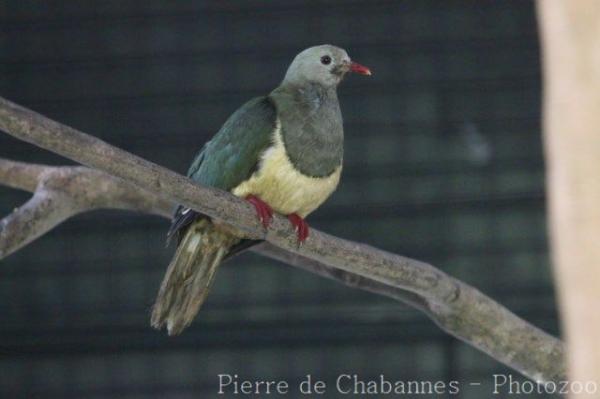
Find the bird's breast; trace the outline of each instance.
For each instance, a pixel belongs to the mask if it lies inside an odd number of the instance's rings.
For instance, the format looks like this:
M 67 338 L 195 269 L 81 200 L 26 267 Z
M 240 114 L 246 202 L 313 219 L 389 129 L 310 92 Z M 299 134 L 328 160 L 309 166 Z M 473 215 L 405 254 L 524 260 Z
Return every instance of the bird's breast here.
M 232 193 L 237 196 L 242 197 L 252 194 L 259 197 L 279 213 L 286 214 L 296 213 L 304 217 L 313 211 L 319 206 L 333 193 L 339 182 L 342 168 L 340 164 L 330 175 L 322 177 L 313 177 L 304 175 L 294 167 L 286 152 L 281 135 L 279 122 L 273 134 L 273 145 L 266 149 L 262 155 L 256 172 L 248 179 L 233 189 Z

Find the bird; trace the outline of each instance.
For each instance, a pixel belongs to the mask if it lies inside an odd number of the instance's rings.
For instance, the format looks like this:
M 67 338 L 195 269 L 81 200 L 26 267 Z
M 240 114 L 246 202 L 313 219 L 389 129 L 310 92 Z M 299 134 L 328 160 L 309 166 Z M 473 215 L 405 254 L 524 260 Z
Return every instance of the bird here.
M 251 99 L 232 114 L 213 138 L 204 145 L 190 166 L 187 175 L 197 183 L 227 191 L 238 197 L 246 199 L 255 209 L 257 216 L 264 228 L 268 228 L 275 212 L 286 216 L 294 227 L 299 246 L 309 237 L 309 226 L 304 219 L 322 204 L 334 191 L 338 185 L 342 169 L 344 136 L 342 117 L 336 89 L 348 73 L 371 75 L 369 68 L 351 60 L 344 48 L 325 44 L 308 48 L 297 54 L 289 66 L 281 83 L 267 95 Z M 260 241 L 243 238 L 242 234 L 191 209 L 180 205 L 176 209 L 167 236 L 167 242 L 177 239 L 177 248 L 165 274 L 152 310 L 151 325 L 157 329 L 166 328 L 169 335 L 177 335 L 192 322 L 207 296 L 219 264 Z

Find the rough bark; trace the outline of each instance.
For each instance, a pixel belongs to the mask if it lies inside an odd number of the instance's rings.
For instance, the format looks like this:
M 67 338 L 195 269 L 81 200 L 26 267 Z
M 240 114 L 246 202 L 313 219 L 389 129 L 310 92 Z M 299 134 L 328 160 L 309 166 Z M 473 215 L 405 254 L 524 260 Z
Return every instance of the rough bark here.
M 0 129 L 18 138 L 62 155 L 98 170 L 73 168 L 78 174 L 89 174 L 88 179 L 98 179 L 97 183 L 90 183 L 91 189 L 107 179 L 107 185 L 115 184 L 115 207 L 109 201 L 94 201 L 94 193 L 61 182 L 58 175 L 55 187 L 61 189 L 61 195 L 72 195 L 76 204 L 85 203 L 88 195 L 91 210 L 100 207 L 128 209 L 143 210 L 165 216 L 171 203 L 181 203 L 236 228 L 253 237 L 268 240 L 256 252 L 291 264 L 351 286 L 384 295 L 409 304 L 423 311 L 443 329 L 536 381 L 564 380 L 563 346 L 560 341 L 518 317 L 477 290 L 449 276 L 429 264 L 380 250 L 371 246 L 342 239 L 314 230 L 302 248 L 297 247 L 294 232 L 284 217 L 276 216 L 271 228 L 265 233 L 249 204 L 227 193 L 211 188 L 198 186 L 187 178 L 114 147 L 100 140 L 48 119 L 34 112 L 0 98 Z M 24 172 L 22 177 L 16 177 L 15 166 L 11 161 L 0 160 L 0 182 L 19 188 L 30 190 L 33 186 L 30 174 Z M 26 233 L 20 240 L 6 234 L 4 227 L 0 241 L 0 250 L 6 255 L 27 243 Z M 39 224 L 44 228 L 35 233 L 37 237 L 64 220 L 64 215 L 55 218 L 50 212 L 51 221 Z M 8 219 L 17 220 L 25 213 L 17 209 Z M 20 180 L 23 184 L 11 183 L 1 180 L 7 176 L 6 180 Z M 106 199 L 107 190 L 100 197 Z M 75 213 L 83 210 L 75 206 Z

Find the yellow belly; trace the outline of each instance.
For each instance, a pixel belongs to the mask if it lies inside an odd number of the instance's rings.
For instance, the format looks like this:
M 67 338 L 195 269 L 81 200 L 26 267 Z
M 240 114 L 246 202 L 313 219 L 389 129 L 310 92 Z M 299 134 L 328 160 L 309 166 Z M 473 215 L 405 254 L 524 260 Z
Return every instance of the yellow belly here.
M 260 164 L 257 172 L 253 174 L 251 178 L 233 189 L 232 193 L 237 196 L 242 197 L 252 194 L 257 196 L 272 207 L 277 212 L 283 214 L 296 213 L 302 217 L 306 216 L 317 208 L 331 195 L 338 185 L 341 173 L 341 165 L 329 176 L 322 178 L 305 176 L 294 168 L 285 152 L 279 126 L 276 127 L 273 140 L 274 145 L 262 154 Z

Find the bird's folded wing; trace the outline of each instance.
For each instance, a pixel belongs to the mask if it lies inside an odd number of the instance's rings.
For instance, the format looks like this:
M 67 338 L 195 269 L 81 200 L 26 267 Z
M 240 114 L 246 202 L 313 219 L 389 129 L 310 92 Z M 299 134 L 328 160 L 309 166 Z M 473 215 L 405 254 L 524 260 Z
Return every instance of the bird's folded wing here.
M 188 172 L 188 177 L 202 185 L 214 187 L 224 190 L 229 191 L 248 179 L 258 168 L 261 154 L 272 144 L 272 138 L 277 122 L 277 114 L 275 106 L 268 97 L 258 97 L 249 101 L 232 114 L 212 140 L 205 145 L 195 159 Z M 203 215 L 179 205 L 176 210 L 167 236 L 168 240 L 175 237 L 195 220 Z

